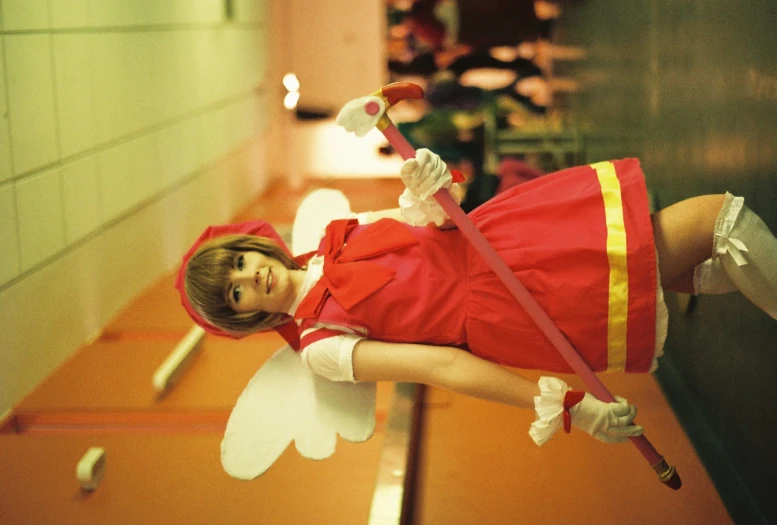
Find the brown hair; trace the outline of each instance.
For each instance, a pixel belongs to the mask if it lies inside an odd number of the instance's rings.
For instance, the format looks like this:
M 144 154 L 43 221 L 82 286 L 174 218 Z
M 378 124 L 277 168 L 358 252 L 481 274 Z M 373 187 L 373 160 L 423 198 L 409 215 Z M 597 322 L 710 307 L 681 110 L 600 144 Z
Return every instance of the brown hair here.
M 234 269 L 235 259 L 239 252 L 255 251 L 274 258 L 291 270 L 302 269 L 278 244 L 268 238 L 250 235 L 231 235 L 215 238 L 203 243 L 191 257 L 187 264 L 185 278 L 185 293 L 192 306 L 206 321 L 230 334 L 241 336 L 271 328 L 281 324 L 287 320 L 287 314 L 260 311 L 240 313 L 234 311 L 228 302 L 227 293 L 230 272 Z

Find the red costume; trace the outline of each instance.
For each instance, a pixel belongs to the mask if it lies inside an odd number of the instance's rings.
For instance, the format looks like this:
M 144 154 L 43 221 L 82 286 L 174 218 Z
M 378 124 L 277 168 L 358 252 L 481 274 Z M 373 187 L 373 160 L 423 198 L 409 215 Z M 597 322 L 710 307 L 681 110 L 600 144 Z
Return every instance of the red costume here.
M 655 351 L 656 291 L 656 263 L 654 243 L 644 179 L 637 159 L 567 169 L 515 187 L 474 210 L 469 216 L 595 372 L 611 369 L 641 372 L 650 370 Z M 387 219 L 369 226 L 357 226 L 354 221 L 336 221 L 329 226 L 319 253 L 325 254 L 324 276 L 302 302 L 295 314 L 305 330 L 320 322 L 356 329 L 366 329 L 369 340 L 461 346 L 486 359 L 514 367 L 571 373 L 570 368 L 459 231 L 412 227 Z M 303 348 L 321 335 L 302 339 Z

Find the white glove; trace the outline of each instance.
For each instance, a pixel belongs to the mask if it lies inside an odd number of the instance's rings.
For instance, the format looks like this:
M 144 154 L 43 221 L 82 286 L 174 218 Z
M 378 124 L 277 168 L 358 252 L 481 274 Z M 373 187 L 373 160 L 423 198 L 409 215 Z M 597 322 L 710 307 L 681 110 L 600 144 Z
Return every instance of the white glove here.
M 628 437 L 642 435 L 643 427 L 631 424 L 636 414 L 636 407 L 628 404 L 626 400 L 617 396 L 618 403 L 604 403 L 586 392 L 582 401 L 570 409 L 571 423 L 601 441 L 608 443 L 624 442 Z M 532 423 L 529 434 L 538 446 L 548 441 L 563 425 L 564 401 L 566 394 L 570 389 L 564 381 L 551 377 L 541 377 L 539 381 L 541 395 L 534 398 L 537 419 Z
M 402 181 L 414 196 L 423 201 L 429 198 L 439 190 L 443 188 L 449 188 L 452 183 L 452 176 L 450 171 L 439 156 L 427 149 L 423 148 L 417 150 L 415 158 L 406 160 L 400 171 Z
M 597 439 L 606 443 L 617 443 L 626 441 L 628 437 L 640 436 L 643 432 L 643 427 L 632 424 L 637 412 L 636 406 L 628 403 L 626 399 L 619 396 L 614 396 L 618 403 L 608 403 L 600 401 L 590 393 L 586 393 L 582 401 L 570 410 L 572 425 L 583 430 Z
M 377 124 L 379 119 L 386 112 L 386 102 L 380 97 L 371 95 L 358 98 L 347 103 L 340 111 L 336 119 L 336 124 L 343 127 L 346 131 L 355 133 L 357 137 L 363 137 Z M 377 103 L 379 110 L 374 115 L 370 115 L 365 108 L 369 103 Z
M 430 223 L 433 223 L 439 227 L 443 225 L 448 218 L 447 214 L 444 210 L 434 198 L 429 198 L 425 200 L 421 200 L 414 196 L 407 187 L 399 198 L 400 213 L 407 223 L 413 226 L 425 226 Z

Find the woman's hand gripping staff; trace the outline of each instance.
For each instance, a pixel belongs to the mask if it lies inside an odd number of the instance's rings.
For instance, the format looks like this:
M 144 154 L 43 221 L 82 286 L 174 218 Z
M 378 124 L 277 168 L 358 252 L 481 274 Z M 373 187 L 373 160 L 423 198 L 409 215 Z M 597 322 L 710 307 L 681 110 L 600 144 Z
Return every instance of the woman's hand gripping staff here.
M 445 211 L 433 197 L 439 190 L 451 188 L 453 183 L 452 174 L 440 157 L 427 149 L 418 149 L 416 157 L 405 161 L 400 171 L 401 177 L 406 187 L 399 199 L 399 203 L 402 216 L 410 225 L 421 226 L 432 223 L 439 227 L 443 227 L 449 218 Z
M 565 432 L 569 433 L 572 426 L 579 428 L 600 441 L 607 443 L 618 443 L 626 441 L 630 437 L 640 436 L 643 432 L 643 427 L 632 424 L 637 412 L 636 406 L 629 404 L 624 398 L 616 396 L 616 402 L 609 403 L 601 401 L 591 394 L 586 392 L 571 390 L 564 381 L 557 378 L 542 376 L 538 382 L 541 395 L 534 398 L 537 419 L 531 426 L 529 433 L 537 445 L 543 445 L 559 430 L 563 427 Z
M 589 390 L 604 404 L 619 403 L 581 357 L 548 315 L 531 295 L 459 206 L 448 191 L 436 191 L 434 198 L 468 241 L 472 244 L 519 303 L 568 364 L 581 378 Z M 338 117 L 338 123 L 348 107 L 349 120 L 355 118 L 365 124 L 380 114 L 376 126 L 384 135 L 397 152 L 406 160 L 417 157 L 415 150 L 399 132 L 385 113 L 391 106 L 406 98 L 423 98 L 423 89 L 411 83 L 399 83 L 386 86 L 371 96 L 380 97 L 386 103 L 382 105 L 373 100 L 360 103 L 363 113 L 360 118 L 352 107 L 346 106 Z M 628 437 L 637 448 L 659 477 L 660 481 L 674 490 L 681 488 L 681 480 L 674 467 L 670 466 L 643 434 Z M 569 411 L 569 417 L 574 422 L 568 400 L 566 411 L 562 400 L 562 416 Z M 610 421 L 610 417 L 600 418 L 583 418 L 595 421 Z

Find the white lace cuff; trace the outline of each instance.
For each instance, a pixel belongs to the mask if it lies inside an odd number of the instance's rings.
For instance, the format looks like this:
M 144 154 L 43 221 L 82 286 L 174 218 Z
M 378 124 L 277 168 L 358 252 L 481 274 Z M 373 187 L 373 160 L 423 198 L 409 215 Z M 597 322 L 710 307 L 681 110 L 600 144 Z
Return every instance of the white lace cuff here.
M 424 226 L 431 223 L 441 226 L 449 217 L 433 197 L 421 200 L 415 196 L 406 188 L 399 198 L 399 204 L 402 216 L 411 226 Z
M 530 427 L 529 434 L 536 444 L 540 446 L 547 442 L 563 425 L 563 403 L 566 394 L 570 389 L 565 382 L 557 378 L 542 376 L 538 382 L 542 395 L 534 397 L 534 401 L 537 418 Z

